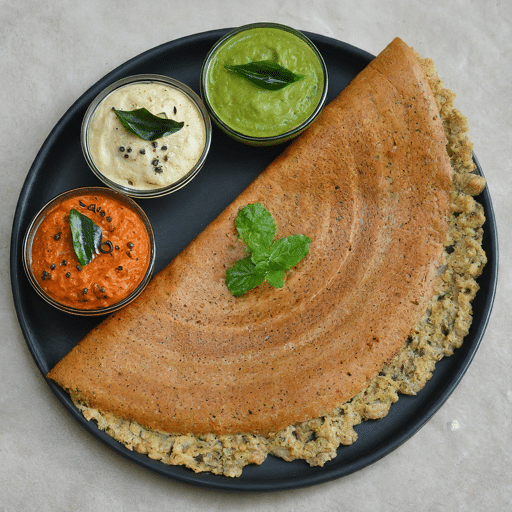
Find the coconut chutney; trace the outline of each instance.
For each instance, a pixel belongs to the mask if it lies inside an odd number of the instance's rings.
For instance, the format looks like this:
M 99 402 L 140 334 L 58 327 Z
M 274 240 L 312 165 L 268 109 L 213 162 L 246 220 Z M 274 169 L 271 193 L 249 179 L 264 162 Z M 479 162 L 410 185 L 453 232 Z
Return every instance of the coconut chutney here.
M 202 156 L 206 141 L 206 129 L 202 114 L 196 104 L 188 95 L 176 88 L 165 84 L 153 82 L 135 82 L 117 88 L 101 101 L 93 114 L 87 135 L 89 152 L 94 163 L 100 172 L 108 179 L 118 184 L 132 189 L 149 190 L 165 187 L 177 182 L 191 171 Z M 177 132 L 160 138 L 155 141 L 146 141 L 125 129 L 112 108 L 128 111 L 145 108 L 154 115 L 164 116 L 179 122 L 184 122 L 184 126 Z

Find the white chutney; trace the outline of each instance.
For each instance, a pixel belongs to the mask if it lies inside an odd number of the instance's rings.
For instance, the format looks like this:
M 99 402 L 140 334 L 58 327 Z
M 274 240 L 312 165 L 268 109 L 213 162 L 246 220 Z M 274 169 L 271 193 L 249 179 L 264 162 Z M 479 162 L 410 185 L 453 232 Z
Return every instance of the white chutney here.
M 201 158 L 206 142 L 206 129 L 202 114 L 192 99 L 178 89 L 161 83 L 138 82 L 117 88 L 103 99 L 94 112 L 88 131 L 88 143 L 90 154 L 96 166 L 103 175 L 119 185 L 138 190 L 150 190 L 169 186 L 187 175 Z M 124 128 L 113 109 L 129 111 L 144 108 L 156 116 L 165 113 L 166 118 L 185 123 L 180 130 L 170 135 L 162 137 L 154 141 L 147 141 L 131 133 Z

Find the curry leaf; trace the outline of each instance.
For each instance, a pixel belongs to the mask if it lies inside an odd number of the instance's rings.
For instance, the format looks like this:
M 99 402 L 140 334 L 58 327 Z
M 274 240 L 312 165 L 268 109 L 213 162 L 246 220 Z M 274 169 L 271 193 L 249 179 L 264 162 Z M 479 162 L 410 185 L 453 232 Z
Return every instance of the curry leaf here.
M 294 82 L 301 80 L 305 76 L 296 74 L 272 60 L 262 60 L 239 65 L 226 65 L 225 67 L 229 70 L 240 76 L 259 87 L 272 91 L 279 90 Z
M 153 141 L 157 139 L 177 132 L 184 126 L 184 122 L 178 122 L 172 119 L 168 119 L 159 115 L 154 115 L 144 108 L 128 111 L 119 110 L 112 108 L 125 129 L 139 137 L 147 141 Z
M 73 247 L 81 266 L 87 265 L 94 257 L 95 253 L 98 253 L 102 239 L 102 229 L 94 223 L 92 219 L 82 214 L 75 209 L 71 209 L 69 216 L 69 222 L 71 230 Z

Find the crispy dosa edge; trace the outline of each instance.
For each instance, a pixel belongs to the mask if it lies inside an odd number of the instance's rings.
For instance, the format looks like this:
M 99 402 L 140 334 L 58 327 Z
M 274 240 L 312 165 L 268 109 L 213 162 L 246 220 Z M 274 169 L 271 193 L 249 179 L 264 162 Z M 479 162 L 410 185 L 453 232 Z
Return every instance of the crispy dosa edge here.
M 171 433 L 271 432 L 319 415 L 352 398 L 396 354 L 424 310 L 431 295 L 445 240 L 451 167 L 445 148 L 446 142 L 434 99 L 414 53 L 397 38 L 326 108 L 313 127 L 293 143 L 258 178 L 167 267 L 155 277 L 145 293 L 136 302 L 102 322 L 47 374 L 85 404 L 124 418 L 132 418 L 145 427 Z M 282 291 L 265 286 L 237 300 L 224 287 L 225 268 L 244 254 L 233 225 L 238 209 L 249 202 L 262 202 L 274 215 L 281 236 L 300 232 L 313 237 L 309 256 L 292 271 Z
M 165 464 L 186 466 L 196 472 L 208 471 L 215 474 L 236 477 L 241 475 L 243 467 L 249 464 L 262 464 L 269 453 L 287 461 L 302 459 L 312 466 L 321 466 L 338 455 L 338 446 L 352 444 L 358 437 L 354 427 L 362 421 L 383 418 L 399 397 L 398 393 L 414 395 L 422 389 L 431 377 L 437 363 L 441 358 L 449 356 L 462 345 L 472 323 L 472 302 L 479 288 L 477 280 L 488 260 L 482 247 L 485 213 L 482 206 L 470 196 L 481 194 L 487 181 L 477 173 L 472 151 L 474 146 L 468 136 L 469 126 L 467 119 L 454 107 L 455 94 L 444 86 L 438 75 L 432 60 L 416 54 L 433 91 L 448 141 L 447 148 L 453 172 L 449 227 L 444 254 L 444 262 L 439 271 L 441 279 L 437 284 L 426 311 L 399 352 L 361 392 L 328 414 L 303 422 L 287 426 L 284 430 L 264 436 L 251 434 L 203 435 L 199 436 L 163 434 L 143 428 L 134 420 L 123 420 L 113 415 L 88 407 L 76 400 L 75 404 L 87 420 L 95 422 L 98 427 L 128 448 Z

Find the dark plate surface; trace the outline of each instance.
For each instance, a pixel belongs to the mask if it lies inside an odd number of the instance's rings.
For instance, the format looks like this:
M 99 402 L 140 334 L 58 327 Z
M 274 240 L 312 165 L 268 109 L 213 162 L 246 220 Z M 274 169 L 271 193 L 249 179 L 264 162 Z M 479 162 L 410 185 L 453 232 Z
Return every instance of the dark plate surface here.
M 209 49 L 228 29 L 197 34 L 164 44 L 135 57 L 111 72 L 82 95 L 70 108 L 53 129 L 39 152 L 28 174 L 19 198 L 13 226 L 11 245 L 11 275 L 13 296 L 21 328 L 36 363 L 44 376 L 100 319 L 78 318 L 58 311 L 45 303 L 32 288 L 25 276 L 21 258 L 23 236 L 32 218 L 46 202 L 61 192 L 81 186 L 102 186 L 86 165 L 80 146 L 80 125 L 88 105 L 101 90 L 114 81 L 132 74 L 153 73 L 168 75 L 182 81 L 199 93 L 199 78 L 202 62 Z M 496 228 L 490 195 L 487 188 L 479 198 L 486 211 L 484 245 L 489 261 L 479 281 L 481 287 L 474 302 L 474 322 L 462 348 L 456 351 L 455 355 L 440 362 L 427 386 L 415 397 L 402 396 L 383 420 L 365 422 L 356 428 L 359 438 L 353 445 L 339 448 L 337 457 L 322 468 L 309 466 L 303 461 L 287 462 L 270 456 L 261 466 L 246 466 L 241 477 L 235 479 L 207 474 L 196 474 L 187 468 L 168 466 L 126 449 L 85 419 L 75 408 L 68 395 L 52 382 L 47 383 L 71 414 L 91 433 L 115 451 L 147 468 L 175 479 L 204 487 L 245 491 L 272 491 L 309 486 L 344 476 L 370 465 L 392 451 L 413 435 L 439 408 L 451 394 L 474 357 L 487 325 L 493 303 L 498 269 L 498 248 Z M 283 150 L 283 146 L 268 148 L 251 148 L 235 142 L 214 128 L 210 153 L 203 169 L 189 185 L 175 193 L 161 198 L 137 201 L 146 212 L 154 228 L 157 247 L 156 271 L 160 270 L 201 231 Z M 306 32 L 322 53 L 329 71 L 329 102 L 369 63 L 373 56 L 348 44 Z

